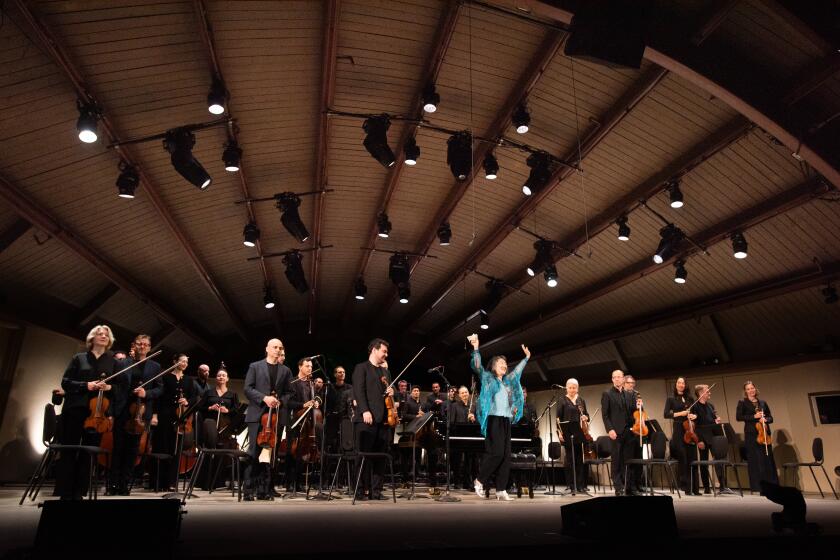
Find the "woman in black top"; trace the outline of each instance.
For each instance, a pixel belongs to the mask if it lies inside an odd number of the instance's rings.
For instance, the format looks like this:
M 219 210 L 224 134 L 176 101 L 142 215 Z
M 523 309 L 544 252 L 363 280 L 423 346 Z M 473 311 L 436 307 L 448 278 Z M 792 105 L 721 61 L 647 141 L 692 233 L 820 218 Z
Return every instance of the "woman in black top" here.
M 560 442 L 564 444 L 566 451 L 565 469 L 567 485 L 571 489 L 576 481 L 576 492 L 587 491 L 585 475 L 585 469 L 583 453 L 584 436 L 581 424 L 582 420 L 588 421 L 589 417 L 585 402 L 579 394 L 579 384 L 576 379 L 572 378 L 566 382 L 566 394 L 559 402 L 557 414 L 560 429 L 559 436 Z
M 162 392 L 157 404 L 158 424 L 153 436 L 153 448 L 156 453 L 165 453 L 175 457 L 179 455 L 181 445 L 178 444 L 177 431 L 178 410 L 179 404 L 184 410 L 189 406 L 189 402 L 194 396 L 194 384 L 191 379 L 185 376 L 189 358 L 184 354 L 177 354 L 172 362 L 178 366 L 162 377 Z M 160 467 L 159 480 L 160 486 L 165 489 L 173 489 L 177 483 L 179 462 L 170 460 L 163 460 Z
M 772 414 L 766 401 L 759 399 L 759 392 L 752 381 L 747 381 L 744 385 L 744 399 L 739 401 L 736 412 L 736 420 L 745 423 L 744 434 L 750 484 L 751 490 L 760 492 L 760 481 L 765 480 L 777 484 L 779 483 L 771 445 L 762 445 L 757 442 L 758 432 L 756 425 L 763 418 L 767 435 L 770 435 L 770 425 L 773 421 Z
M 217 448 L 236 449 L 236 441 L 231 429 L 232 425 L 237 418 L 239 406 L 238 394 L 228 388 L 229 375 L 225 367 L 221 366 L 218 370 L 215 379 L 215 386 L 206 388 L 201 397 L 202 425 L 202 446 L 209 449 Z M 197 476 L 202 489 L 209 490 L 212 483 L 212 479 L 217 470 L 217 462 L 215 457 L 211 457 L 203 463 L 202 472 Z M 216 479 L 216 487 L 224 484 L 224 472 L 220 480 Z
M 675 383 L 672 396 L 667 398 L 663 416 L 673 420 L 672 437 L 670 441 L 670 448 L 671 456 L 679 462 L 679 470 L 682 488 L 685 493 L 699 495 L 699 482 L 696 478 L 694 482 L 695 488 L 688 489 L 690 478 L 689 463 L 698 458 L 696 445 L 692 443 L 687 445 L 684 441 L 685 430 L 683 425 L 686 420 L 695 421 L 696 415 L 688 410 L 694 402 L 694 398 L 686 390 L 686 381 L 684 377 L 678 377 Z

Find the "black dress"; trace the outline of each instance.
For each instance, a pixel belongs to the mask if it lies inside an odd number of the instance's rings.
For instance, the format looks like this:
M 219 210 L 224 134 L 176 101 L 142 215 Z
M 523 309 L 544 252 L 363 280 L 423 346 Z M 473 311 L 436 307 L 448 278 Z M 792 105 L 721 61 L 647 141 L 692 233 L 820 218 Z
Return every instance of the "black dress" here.
M 563 445 L 566 451 L 565 471 L 567 485 L 571 488 L 575 479 L 577 483 L 576 491 L 584 491 L 586 486 L 583 446 L 585 441 L 580 421 L 582 413 L 589 417 L 585 401 L 579 395 L 575 403 L 565 395 L 560 401 L 557 416 L 564 439 Z M 574 471 L 572 458 L 574 456 Z
M 754 416 L 758 409 L 764 410 L 764 414 L 767 433 L 771 433 L 770 425 L 773 421 L 772 414 L 766 401 L 759 399 L 754 403 L 746 398 L 738 402 L 736 413 L 736 420 L 745 423 L 744 434 L 750 484 L 751 491 L 760 492 L 760 481 L 764 480 L 778 484 L 778 477 L 772 447 L 761 445 L 757 442 L 758 431 L 756 427 L 757 421 Z
M 684 416 L 674 417 L 675 413 L 683 412 L 691 406 L 694 400 L 690 395 L 683 394 L 679 396 L 670 396 L 666 401 L 663 417 L 673 420 L 672 437 L 669 444 L 671 456 L 679 462 L 679 471 L 682 489 L 686 492 L 690 491 L 688 487 L 690 479 L 689 462 L 698 458 L 695 444 L 685 444 L 684 439 L 685 431 L 683 425 L 688 418 Z

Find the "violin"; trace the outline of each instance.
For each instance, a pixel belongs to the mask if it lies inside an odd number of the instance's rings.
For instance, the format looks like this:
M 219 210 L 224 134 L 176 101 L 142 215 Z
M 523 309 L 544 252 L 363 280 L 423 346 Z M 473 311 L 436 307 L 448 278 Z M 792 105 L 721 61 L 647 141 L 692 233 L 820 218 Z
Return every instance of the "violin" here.
M 392 396 L 386 393 L 384 398 L 387 412 L 387 424 L 393 428 L 398 424 L 399 419 Z M 384 374 L 381 378 L 381 381 L 386 390 L 389 386 L 387 378 Z
M 277 445 L 277 432 L 279 421 L 279 413 L 278 409 L 269 407 L 267 411 L 262 414 L 260 420 L 260 430 L 257 437 L 256 445 L 262 448 L 259 458 L 260 463 L 271 463 L 273 452 Z M 269 395 L 276 398 L 276 392 L 272 391 Z
M 103 434 L 111 430 L 111 421 L 104 415 L 110 406 L 110 400 L 104 395 L 105 389 L 99 389 L 95 397 L 90 399 L 89 404 L 90 414 L 85 420 L 84 425 L 84 429 L 89 432 L 95 432 Z M 106 381 L 106 376 L 103 372 L 100 376 L 100 381 Z
M 756 414 L 762 414 L 755 426 L 757 432 L 757 436 L 756 440 L 758 444 L 764 446 L 766 455 L 769 455 L 769 447 L 772 443 L 772 437 L 765 421 L 764 414 L 759 401 L 754 403 Z
M 684 443 L 688 445 L 697 445 L 699 442 L 699 438 L 694 429 L 694 422 L 687 416 L 683 424 L 684 433 L 683 438 Z
M 633 433 L 641 438 L 648 435 L 649 431 L 646 423 L 648 422 L 649 418 L 641 402 L 638 409 L 633 412 L 634 423 L 631 429 Z M 641 393 L 636 393 L 636 399 L 641 400 Z
M 589 426 L 589 421 L 583 417 L 585 416 L 583 407 L 579 402 L 577 406 L 580 412 L 580 424 L 582 432 L 583 432 L 585 441 L 590 442 L 594 440 L 590 433 Z
M 183 438 L 182 452 L 180 453 L 178 474 L 185 474 L 191 471 L 197 460 L 197 449 L 195 445 L 195 439 L 193 427 L 193 417 L 192 413 L 183 424 L 180 420 L 184 412 L 184 405 L 179 404 L 177 408 L 178 421 L 177 426 L 177 437 Z M 184 398 L 183 391 L 180 387 L 178 390 L 178 397 L 179 401 Z

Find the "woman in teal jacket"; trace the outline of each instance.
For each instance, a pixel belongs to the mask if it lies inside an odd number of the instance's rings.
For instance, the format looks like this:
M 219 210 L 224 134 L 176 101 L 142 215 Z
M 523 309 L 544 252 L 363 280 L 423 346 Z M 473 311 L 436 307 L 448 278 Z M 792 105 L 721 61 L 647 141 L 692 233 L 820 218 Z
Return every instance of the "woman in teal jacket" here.
M 478 417 L 482 433 L 485 437 L 485 455 L 482 460 L 479 475 L 474 484 L 476 493 L 483 498 L 485 494 L 484 486 L 495 473 L 496 498 L 500 500 L 511 500 L 506 491 L 510 472 L 511 452 L 511 424 L 517 422 L 521 417 L 524 404 L 524 398 L 520 382 L 521 376 L 530 354 L 529 348 L 522 344 L 525 357 L 509 374 L 506 358 L 498 355 L 491 358 L 486 369 L 482 368 L 478 336 L 473 334 L 467 338 L 473 347 L 470 362 L 473 371 L 480 377 L 481 389 L 479 400 Z

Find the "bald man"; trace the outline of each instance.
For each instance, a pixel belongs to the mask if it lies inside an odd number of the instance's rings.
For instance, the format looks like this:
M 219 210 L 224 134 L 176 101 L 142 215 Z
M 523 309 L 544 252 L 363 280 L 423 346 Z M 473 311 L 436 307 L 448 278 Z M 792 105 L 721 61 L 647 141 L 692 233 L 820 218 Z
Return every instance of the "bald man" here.
M 256 444 L 260 429 L 260 420 L 262 413 L 272 409 L 279 413 L 283 402 L 291 392 L 292 371 L 282 363 L 285 361 L 285 348 L 279 339 L 273 338 L 267 342 L 265 359 L 250 364 L 245 380 L 244 389 L 248 402 L 245 420 L 248 426 L 249 452 L 251 459 L 245 473 L 245 501 L 253 501 L 255 496 L 259 499 L 272 499 L 273 485 L 269 468 L 257 468 L 261 448 Z M 282 429 L 283 421 L 282 414 L 278 426 L 278 431 Z M 260 472 L 264 473 L 263 477 L 259 478 Z M 261 483 L 257 487 L 258 477 Z

